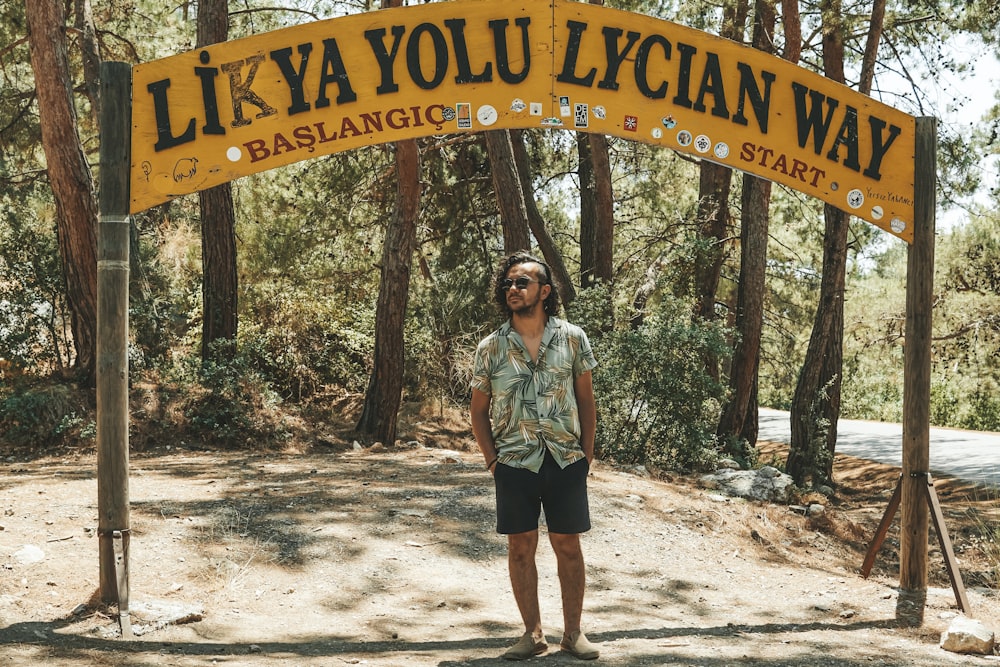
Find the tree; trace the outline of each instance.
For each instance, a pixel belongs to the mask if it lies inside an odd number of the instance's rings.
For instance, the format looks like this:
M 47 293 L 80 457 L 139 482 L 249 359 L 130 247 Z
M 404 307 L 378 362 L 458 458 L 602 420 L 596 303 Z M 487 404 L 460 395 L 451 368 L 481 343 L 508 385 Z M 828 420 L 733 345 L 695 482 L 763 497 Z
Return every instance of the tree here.
M 717 432 L 729 454 L 747 460 L 751 458 L 751 447 L 756 444 L 758 426 L 757 393 L 759 359 L 762 334 L 771 185 L 769 181 L 744 173 L 742 193 L 741 221 L 740 268 L 735 324 L 738 336 L 730 367 L 729 382 L 730 396 L 722 415 Z M 775 8 L 770 0 L 756 0 L 752 44 L 757 49 L 770 52 L 774 42 Z
M 396 204 L 386 232 L 382 253 L 380 285 L 376 309 L 374 364 L 357 429 L 388 445 L 395 443 L 404 372 L 404 322 L 407 309 L 412 259 L 416 246 L 416 223 L 419 215 L 421 190 L 419 150 L 415 139 L 395 143 L 397 182 Z
M 235 212 L 230 182 L 199 192 L 202 251 L 202 296 L 203 306 L 201 355 L 203 360 L 231 358 L 235 351 L 235 345 L 225 346 L 214 345 L 219 341 L 235 341 L 238 328 L 238 278 L 236 260 Z M 228 0 L 199 0 L 197 13 L 197 45 L 201 47 L 228 40 Z
M 844 300 L 850 214 L 829 205 L 824 205 L 824 249 L 820 296 L 806 357 L 797 382 L 791 406 L 791 440 L 786 470 L 800 486 L 810 477 L 814 484 L 832 482 L 833 456 L 835 452 L 843 370 Z M 845 31 L 840 0 L 824 0 L 821 4 L 823 23 L 822 41 L 824 74 L 836 82 L 844 83 Z M 880 19 L 884 14 L 884 7 L 876 1 L 869 29 L 859 92 L 869 94 L 874 70 L 873 62 L 877 53 L 882 31 Z
M 494 188 L 499 209 L 504 241 L 504 252 L 508 255 L 518 251 L 530 250 L 529 226 L 524 193 L 522 189 L 522 182 L 517 172 L 510 132 L 506 130 L 487 130 L 484 134 Z
M 395 162 L 397 185 L 395 205 L 383 242 L 380 282 L 376 311 L 374 364 L 357 430 L 370 435 L 390 446 L 395 443 L 399 408 L 402 394 L 405 356 L 404 339 L 404 324 L 409 296 L 412 258 L 417 246 L 416 225 L 420 210 L 421 189 L 420 174 L 420 152 L 416 140 L 395 142 Z M 385 0 L 383 7 L 401 6 L 401 0 Z
M 58 240 L 66 289 L 75 354 L 74 366 L 81 380 L 91 386 L 96 380 L 97 248 L 96 231 L 98 208 L 91 173 L 78 133 L 77 118 L 72 96 L 72 81 L 64 31 L 66 19 L 63 4 L 52 0 L 40 0 L 26 3 L 32 69 L 34 74 L 46 168 L 56 204 Z
M 726 240 L 729 236 L 731 223 L 730 200 L 732 173 L 731 168 L 705 160 L 700 163 L 699 200 L 697 219 L 700 226 L 698 243 L 693 268 L 693 282 L 695 293 L 694 315 L 706 321 L 716 320 L 716 301 L 723 264 L 726 258 Z M 748 11 L 748 0 L 728 0 L 723 5 L 723 19 L 719 36 L 742 43 L 744 36 L 744 27 Z M 706 370 L 713 379 L 719 379 L 718 361 L 713 355 L 705 359 Z
M 593 285 L 598 281 L 610 284 L 613 278 L 614 216 L 614 201 L 608 142 L 607 137 L 602 134 L 577 132 L 577 137 L 581 209 L 580 228 L 581 286 L 585 288 Z M 590 4 L 603 5 L 603 0 L 589 0 Z
M 538 244 L 544 259 L 552 270 L 555 279 L 559 286 L 561 303 L 566 307 L 575 299 L 576 293 L 572 280 L 561 253 L 548 232 L 545 221 L 535 201 L 535 194 L 531 184 L 531 169 L 523 131 L 514 129 L 511 133 L 511 141 L 516 169 L 521 185 L 528 217 L 529 227 Z

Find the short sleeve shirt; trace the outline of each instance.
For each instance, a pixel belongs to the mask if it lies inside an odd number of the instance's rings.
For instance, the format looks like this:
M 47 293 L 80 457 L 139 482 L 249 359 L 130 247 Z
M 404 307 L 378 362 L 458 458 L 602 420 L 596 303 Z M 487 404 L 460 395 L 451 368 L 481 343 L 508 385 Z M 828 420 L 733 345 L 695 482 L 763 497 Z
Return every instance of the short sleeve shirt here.
M 533 363 L 520 335 L 514 330 L 510 321 L 481 341 L 476 350 L 471 387 L 490 396 L 490 414 L 492 430 L 500 461 L 506 465 L 539 471 L 547 449 L 562 468 L 585 457 L 580 442 L 581 429 L 574 385 L 575 378 L 593 369 L 597 364 L 587 336 L 580 327 L 554 317 L 549 317 L 539 347 L 537 363 Z

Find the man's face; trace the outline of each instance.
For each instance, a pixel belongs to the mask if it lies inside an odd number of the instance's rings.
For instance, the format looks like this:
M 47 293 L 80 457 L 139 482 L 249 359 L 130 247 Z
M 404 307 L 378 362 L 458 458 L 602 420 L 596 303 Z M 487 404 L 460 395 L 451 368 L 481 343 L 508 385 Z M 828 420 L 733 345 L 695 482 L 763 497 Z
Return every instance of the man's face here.
M 545 271 L 535 262 L 527 262 L 512 266 L 507 273 L 507 279 L 511 281 L 511 286 L 506 289 L 506 301 L 508 306 L 514 314 L 527 314 L 542 306 L 544 299 L 548 296 L 551 286 L 540 282 Z

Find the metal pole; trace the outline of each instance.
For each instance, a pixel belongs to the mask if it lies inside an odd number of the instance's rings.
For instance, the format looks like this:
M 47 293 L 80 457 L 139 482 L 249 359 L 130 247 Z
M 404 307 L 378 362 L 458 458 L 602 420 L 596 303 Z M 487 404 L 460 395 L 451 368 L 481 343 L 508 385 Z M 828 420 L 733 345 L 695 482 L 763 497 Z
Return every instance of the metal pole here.
M 125 576 L 120 578 L 116 570 L 115 537 L 126 545 L 129 528 L 129 503 L 128 364 L 127 353 L 129 285 L 129 185 L 131 118 L 131 67 L 127 63 L 106 62 L 101 64 L 100 81 L 102 103 L 101 122 L 98 244 L 97 385 L 97 435 L 98 523 L 101 600 L 107 603 L 119 603 L 119 612 L 127 612 L 127 562 L 119 563 L 118 568 L 124 568 Z
M 929 468 L 929 435 L 930 389 L 936 193 L 936 119 L 931 117 L 916 118 L 914 198 L 914 237 L 908 251 L 906 301 L 901 499 L 900 585 L 896 613 L 897 620 L 906 625 L 917 626 L 922 624 L 926 602 L 928 573 L 927 569 L 929 509 L 926 500 L 927 475 Z

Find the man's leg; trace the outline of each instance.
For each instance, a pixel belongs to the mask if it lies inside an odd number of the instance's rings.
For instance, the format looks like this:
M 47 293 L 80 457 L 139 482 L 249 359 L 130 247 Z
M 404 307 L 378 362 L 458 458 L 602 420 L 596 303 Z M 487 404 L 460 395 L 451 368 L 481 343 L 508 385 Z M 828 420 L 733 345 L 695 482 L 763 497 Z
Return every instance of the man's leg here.
M 579 534 L 567 534 L 549 533 L 549 538 L 556 556 L 561 590 L 564 621 L 564 636 L 567 637 L 580 630 L 582 609 L 585 590 L 585 566 L 580 541 Z
M 585 568 L 580 541 L 579 534 L 562 534 L 549 532 L 550 541 L 557 558 L 558 572 L 561 587 L 564 622 L 564 633 L 560 645 L 563 650 L 578 658 L 586 660 L 596 659 L 599 655 L 599 649 L 589 641 L 581 630 L 581 618 L 585 587 Z
M 542 634 L 538 596 L 538 576 L 535 558 L 538 540 L 538 529 L 530 531 L 508 535 L 508 566 L 513 593 L 524 623 L 526 632 L 531 632 L 536 638 Z

